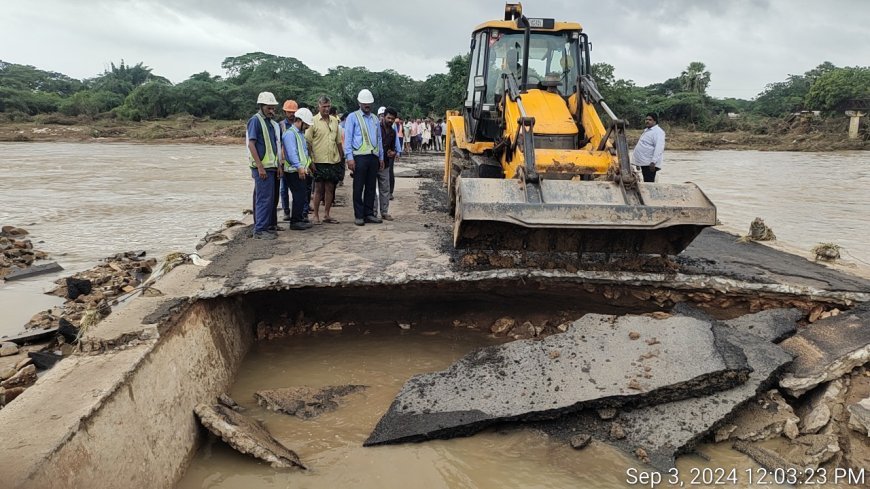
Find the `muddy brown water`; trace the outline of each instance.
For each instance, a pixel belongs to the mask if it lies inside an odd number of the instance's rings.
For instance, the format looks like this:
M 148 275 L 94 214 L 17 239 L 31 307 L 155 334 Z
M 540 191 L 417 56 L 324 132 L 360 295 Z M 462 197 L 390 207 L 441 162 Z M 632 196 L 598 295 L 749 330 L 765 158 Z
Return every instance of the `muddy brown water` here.
M 359 326 L 339 332 L 327 332 L 258 343 L 248 355 L 229 394 L 246 409 L 245 414 L 262 421 L 275 437 L 296 451 L 311 471 L 277 470 L 264 463 L 238 453 L 213 436 L 206 439 L 176 489 L 319 488 L 573 488 L 620 488 L 633 486 L 629 470 L 646 470 L 637 461 L 598 441 L 579 451 L 522 426 L 499 426 L 470 437 L 391 446 L 362 448 L 363 443 L 402 385 L 411 375 L 443 369 L 474 348 L 504 341 L 475 330 L 415 325 L 409 331 L 383 325 Z M 257 390 L 306 385 L 319 386 L 363 383 L 369 389 L 348 397 L 338 410 L 307 420 L 269 411 L 257 405 L 252 396 Z M 703 477 L 703 469 L 735 468 L 745 481 L 744 471 L 758 468 L 751 460 L 724 445 L 704 445 L 698 450 L 711 460 L 692 455 L 679 458 L 677 467 L 688 486 L 694 476 Z

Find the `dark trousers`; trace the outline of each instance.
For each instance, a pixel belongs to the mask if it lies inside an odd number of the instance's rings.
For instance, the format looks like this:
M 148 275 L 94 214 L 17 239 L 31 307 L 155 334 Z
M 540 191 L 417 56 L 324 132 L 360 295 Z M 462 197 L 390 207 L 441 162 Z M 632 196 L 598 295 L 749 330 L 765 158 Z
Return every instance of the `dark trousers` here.
M 292 170 L 284 173 L 285 184 L 289 191 L 292 197 L 292 202 L 290 216 L 291 216 L 290 223 L 296 223 L 301 222 L 305 219 L 304 210 L 307 201 L 307 195 L 308 189 L 306 181 L 311 178 L 307 176 L 305 180 L 301 179 L 296 171 Z
M 395 178 L 394 167 L 395 159 L 391 159 L 389 163 L 389 177 L 391 193 L 391 200 L 393 195 L 395 192 Z M 385 157 L 385 165 L 387 163 Z
M 284 214 L 290 214 L 290 207 L 289 190 L 286 184 L 286 178 L 281 178 L 283 179 L 279 179 L 280 183 L 280 187 L 279 191 L 280 195 L 281 206 L 283 210 Z
M 353 196 L 354 216 L 356 220 L 375 215 L 375 206 L 374 208 L 377 180 L 377 176 L 379 169 L 379 161 L 377 155 L 354 155 L 355 167 L 353 173 Z
M 657 171 L 654 166 L 652 170 L 649 166 L 642 166 L 641 169 L 643 176 L 645 182 L 655 182 L 655 179 Z
M 277 169 L 266 169 L 267 179 L 261 179 L 256 168 L 251 169 L 254 182 L 253 202 L 254 232 L 257 233 L 265 231 L 271 226 L 277 226 L 276 194 L 277 186 Z

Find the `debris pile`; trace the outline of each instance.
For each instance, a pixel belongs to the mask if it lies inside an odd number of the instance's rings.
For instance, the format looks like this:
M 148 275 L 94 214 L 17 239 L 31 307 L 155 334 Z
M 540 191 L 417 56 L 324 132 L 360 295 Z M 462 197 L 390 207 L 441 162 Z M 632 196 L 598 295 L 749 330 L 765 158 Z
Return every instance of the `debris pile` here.
M 102 263 L 90 269 L 56 281 L 57 287 L 48 293 L 67 299 L 62 307 L 41 312 L 33 316 L 25 327 L 29 329 L 47 329 L 70 325 L 75 328 L 89 325 L 107 316 L 111 311 L 111 306 L 117 304 L 121 297 L 134 291 L 151 273 L 156 264 L 156 259 L 144 259 L 145 251 L 130 251 L 105 258 Z
M 33 245 L 30 239 L 23 238 L 29 234 L 27 230 L 8 225 L 0 227 L 0 278 L 15 276 L 30 269 L 36 261 L 48 259 L 48 254 L 42 251 L 34 249 Z M 59 269 L 59 267 L 53 269 Z
M 373 445 L 470 435 L 495 422 L 522 422 L 580 449 L 595 441 L 611 444 L 643 463 L 664 471 L 674 466 L 676 456 L 693 451 L 701 441 L 727 442 L 771 471 L 779 467 L 862 469 L 870 462 L 870 307 L 866 304 L 849 311 L 814 311 L 811 323 L 804 312 L 794 309 L 769 310 L 725 321 L 714 320 L 702 312 L 686 308 L 657 317 L 586 315 L 560 334 L 483 348 L 470 353 L 445 371 L 411 377 L 364 444 Z M 501 317 L 490 326 L 492 334 L 505 335 L 528 328 L 510 317 Z M 727 367 L 690 365 L 694 360 L 715 358 L 717 353 L 729 358 Z M 711 374 L 702 380 L 678 381 L 674 375 L 704 372 L 706 367 Z M 713 342 L 703 341 L 705 327 Z M 668 334 L 679 322 L 678 335 Z M 545 328 L 537 333 L 543 337 L 551 332 Z M 473 327 L 459 320 L 457 326 Z M 739 366 L 741 355 L 746 369 Z

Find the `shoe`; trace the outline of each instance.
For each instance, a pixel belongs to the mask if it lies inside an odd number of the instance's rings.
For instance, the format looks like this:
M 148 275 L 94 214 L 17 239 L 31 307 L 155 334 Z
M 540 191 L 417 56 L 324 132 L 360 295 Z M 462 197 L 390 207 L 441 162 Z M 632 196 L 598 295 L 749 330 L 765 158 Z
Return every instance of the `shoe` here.
M 290 225 L 290 229 L 293 230 L 306 230 L 312 227 L 313 225 L 309 223 L 300 222 L 296 222 L 291 224 Z
M 357 219 L 354 220 L 354 224 L 357 226 L 363 226 L 365 225 L 365 221 L 366 220 L 357 218 Z
M 255 232 L 252 237 L 253 239 L 262 240 L 273 240 L 277 238 L 277 236 L 278 235 L 267 232 L 258 232 L 260 233 Z
M 394 197 L 392 196 L 390 196 L 389 200 L 392 201 L 394 200 Z
M 284 214 L 282 220 L 285 221 L 290 221 L 291 219 L 291 214 Z
M 384 220 L 389 221 L 394 221 L 394 218 L 389 214 L 382 214 L 381 218 Z
M 382 219 L 379 218 L 373 215 L 371 216 L 366 216 L 364 220 L 365 220 L 366 223 L 383 223 Z
M 284 231 L 286 229 L 280 226 L 270 226 L 267 230 L 267 232 L 274 233 L 276 233 L 280 231 Z

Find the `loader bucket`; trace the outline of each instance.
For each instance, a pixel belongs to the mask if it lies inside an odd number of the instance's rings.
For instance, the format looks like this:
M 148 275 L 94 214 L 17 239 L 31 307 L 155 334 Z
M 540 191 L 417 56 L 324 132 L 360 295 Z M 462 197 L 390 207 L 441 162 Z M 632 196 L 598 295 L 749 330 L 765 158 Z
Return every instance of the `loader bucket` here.
M 505 250 L 600 252 L 674 255 L 684 250 L 705 227 L 716 225 L 716 207 L 694 183 L 677 184 L 639 183 L 637 192 L 626 192 L 619 183 L 602 181 L 544 180 L 538 185 L 530 184 L 528 189 L 520 180 L 461 178 L 457 178 L 457 197 L 454 230 L 454 245 L 458 248 Z

